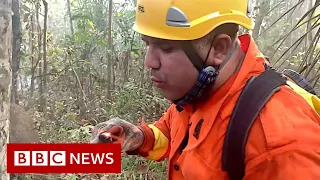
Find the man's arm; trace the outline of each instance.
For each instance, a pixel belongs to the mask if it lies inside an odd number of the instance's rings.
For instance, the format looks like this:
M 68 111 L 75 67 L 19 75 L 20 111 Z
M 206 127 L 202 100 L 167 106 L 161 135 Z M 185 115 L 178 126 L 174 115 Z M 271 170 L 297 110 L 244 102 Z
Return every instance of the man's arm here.
M 168 108 L 168 110 L 159 120 L 152 124 L 146 124 L 143 119 L 142 121 L 142 125 L 138 126 L 142 131 L 144 135 L 144 141 L 142 145 L 138 150 L 138 154 L 146 158 L 146 159 L 160 161 L 167 157 L 169 157 L 168 156 L 170 152 L 170 126 L 172 106 Z
M 286 180 L 284 179 L 293 180 L 313 180 L 320 179 L 320 146 L 314 146 L 307 145 L 305 146 L 293 144 L 281 147 L 261 155 L 254 160 L 248 162 L 248 166 L 251 163 L 254 167 L 246 172 L 245 180 L 252 180 L 256 179 L 263 180 Z M 258 164 L 252 164 L 252 163 L 260 162 Z M 259 159 L 263 159 L 261 162 Z
M 320 179 L 320 119 L 318 115 L 308 104 L 303 98 L 296 94 L 286 87 L 273 96 L 263 109 L 254 123 L 250 131 L 246 148 L 246 173 L 245 180 L 252 180 L 256 179 L 263 180 L 307 180 Z

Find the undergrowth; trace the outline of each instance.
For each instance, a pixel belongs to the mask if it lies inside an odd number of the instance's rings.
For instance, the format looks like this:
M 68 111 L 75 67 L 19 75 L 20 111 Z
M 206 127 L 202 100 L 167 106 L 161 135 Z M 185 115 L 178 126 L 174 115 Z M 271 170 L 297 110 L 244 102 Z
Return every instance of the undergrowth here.
M 79 117 L 79 110 L 75 105 L 75 98 L 66 98 L 65 96 L 59 97 L 52 95 L 49 99 L 57 99 L 48 101 L 48 111 L 46 116 L 35 107 L 29 110 L 33 111 L 33 117 L 39 131 L 41 142 L 50 143 L 58 142 L 63 143 L 88 142 L 90 138 L 91 129 L 95 124 L 106 120 L 112 117 L 119 117 L 129 121 L 134 124 L 139 124 L 142 115 L 149 124 L 155 120 L 160 118 L 162 113 L 168 108 L 168 102 L 161 98 L 159 94 L 154 93 L 154 90 L 141 89 L 129 83 L 123 89 L 113 93 L 113 98 L 111 102 L 103 99 L 97 99 L 96 102 L 88 102 L 88 104 L 96 104 L 87 110 L 86 119 Z M 167 175 L 167 160 L 160 162 L 150 161 L 138 156 L 123 155 L 122 160 L 122 174 L 44 174 L 13 175 L 11 179 L 22 180 L 82 180 L 123 180 L 140 180 L 144 179 L 153 180 L 157 180 L 166 179 Z

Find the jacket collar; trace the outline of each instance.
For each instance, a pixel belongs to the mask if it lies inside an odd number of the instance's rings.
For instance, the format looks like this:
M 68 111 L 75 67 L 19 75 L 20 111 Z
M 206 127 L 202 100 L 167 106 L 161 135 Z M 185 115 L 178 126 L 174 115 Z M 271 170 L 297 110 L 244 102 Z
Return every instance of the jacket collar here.
M 202 126 L 201 132 L 199 138 L 197 139 L 191 135 L 189 139 L 190 143 L 186 146 L 185 150 L 192 149 L 196 147 L 206 138 L 214 123 L 216 118 L 220 113 L 225 114 L 232 113 L 232 109 L 228 109 L 226 113 L 221 113 L 226 110 L 220 110 L 223 109 L 224 103 L 228 103 L 231 98 L 244 87 L 246 82 L 250 79 L 251 76 L 257 75 L 264 71 L 264 59 L 252 37 L 248 34 L 245 34 L 238 37 L 240 41 L 241 47 L 246 54 L 242 64 L 238 72 L 232 75 L 223 86 L 222 86 L 213 94 L 209 98 L 206 102 L 202 103 L 197 106 L 197 110 L 194 115 L 197 119 L 190 120 L 193 121 L 199 121 L 201 116 L 204 120 Z M 189 128 L 191 132 L 194 132 L 196 125 Z M 189 105 L 185 110 L 191 109 Z M 198 122 L 192 122 L 196 124 Z

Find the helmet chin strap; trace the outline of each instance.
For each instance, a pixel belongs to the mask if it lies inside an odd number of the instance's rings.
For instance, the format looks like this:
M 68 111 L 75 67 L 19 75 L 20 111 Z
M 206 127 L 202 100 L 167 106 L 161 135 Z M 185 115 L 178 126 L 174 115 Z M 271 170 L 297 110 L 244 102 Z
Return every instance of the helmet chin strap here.
M 224 66 L 231 57 L 236 48 L 232 48 L 228 55 L 228 57 L 224 60 L 222 64 L 217 66 L 206 66 L 205 64 L 210 54 L 213 43 L 213 39 L 209 50 L 209 51 L 205 60 L 205 61 L 200 57 L 194 48 L 191 42 L 189 41 L 181 41 L 181 44 L 182 48 L 190 60 L 197 69 L 199 71 L 199 75 L 196 83 L 195 84 L 186 95 L 179 99 L 172 101 L 177 105 L 185 105 L 193 102 L 201 97 L 207 88 L 214 84 L 222 67 Z

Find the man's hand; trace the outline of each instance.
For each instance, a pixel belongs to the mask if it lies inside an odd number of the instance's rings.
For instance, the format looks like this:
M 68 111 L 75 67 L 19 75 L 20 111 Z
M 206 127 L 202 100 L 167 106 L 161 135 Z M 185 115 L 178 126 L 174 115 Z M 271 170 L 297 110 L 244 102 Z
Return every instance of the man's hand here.
M 122 145 L 122 151 L 125 152 L 129 151 L 133 151 L 137 149 L 143 144 L 144 138 L 143 132 L 136 126 L 126 121 L 119 118 L 113 118 L 105 122 L 100 123 L 95 126 L 92 131 L 92 135 L 90 143 L 121 143 Z

